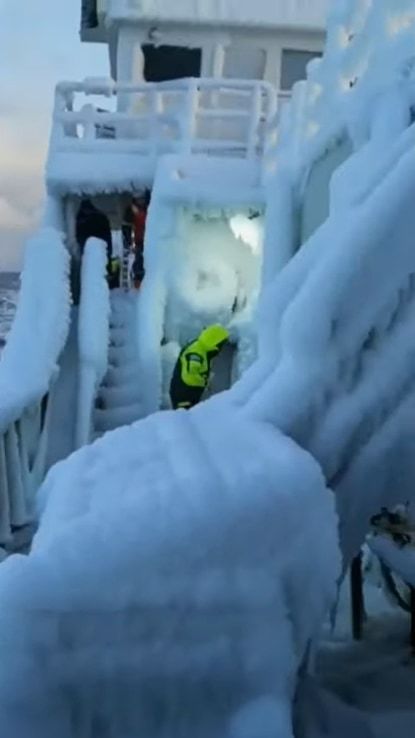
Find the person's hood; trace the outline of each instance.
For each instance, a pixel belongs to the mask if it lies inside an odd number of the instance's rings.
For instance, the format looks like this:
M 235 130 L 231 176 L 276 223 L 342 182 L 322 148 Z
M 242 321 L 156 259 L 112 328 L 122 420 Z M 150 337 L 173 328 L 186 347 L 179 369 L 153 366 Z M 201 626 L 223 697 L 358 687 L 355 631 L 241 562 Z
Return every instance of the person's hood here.
M 81 202 L 79 210 L 80 213 L 85 214 L 93 213 L 97 212 L 97 208 L 94 205 L 91 200 L 87 199 L 85 199 L 81 201 Z
M 219 350 L 224 343 L 229 340 L 229 331 L 221 325 L 212 325 L 203 330 L 199 337 L 200 342 L 210 351 L 214 351 Z

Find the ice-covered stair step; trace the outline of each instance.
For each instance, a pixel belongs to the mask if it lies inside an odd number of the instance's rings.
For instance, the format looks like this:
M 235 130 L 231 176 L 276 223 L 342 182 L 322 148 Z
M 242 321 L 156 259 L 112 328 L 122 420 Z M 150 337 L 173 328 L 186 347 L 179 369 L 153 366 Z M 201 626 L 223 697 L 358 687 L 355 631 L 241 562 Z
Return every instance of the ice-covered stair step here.
M 127 345 L 123 346 L 111 346 L 110 344 L 108 353 L 109 363 L 116 366 L 122 365 L 128 363 L 134 362 L 136 359 L 136 355 L 134 351 L 131 346 Z
M 111 332 L 113 330 L 121 329 L 119 330 L 126 330 L 125 320 L 121 318 L 118 318 L 111 316 L 109 323 L 110 328 Z
M 118 295 L 116 300 L 114 299 L 111 306 L 113 315 L 118 317 L 123 317 L 127 315 L 131 316 L 134 312 L 136 308 L 136 296 L 125 296 L 126 299 L 118 299 Z
M 135 363 L 122 364 L 115 366 L 110 366 L 108 370 L 102 386 L 105 387 L 111 387 L 120 386 L 126 384 L 133 384 L 134 382 L 138 382 L 138 371 L 137 364 Z
M 136 403 L 129 406 L 104 410 L 98 409 L 95 410 L 94 419 L 94 427 L 96 433 L 103 433 L 125 425 L 129 425 L 138 420 L 142 415 L 143 409 L 141 403 Z
M 104 409 L 108 408 L 125 407 L 139 402 L 141 394 L 138 380 L 134 383 L 129 383 L 124 385 L 102 388 L 99 394 L 99 401 L 101 402 Z
M 127 345 L 130 339 L 129 338 L 128 331 L 124 328 L 118 327 L 110 330 L 110 346 L 119 348 L 123 347 Z

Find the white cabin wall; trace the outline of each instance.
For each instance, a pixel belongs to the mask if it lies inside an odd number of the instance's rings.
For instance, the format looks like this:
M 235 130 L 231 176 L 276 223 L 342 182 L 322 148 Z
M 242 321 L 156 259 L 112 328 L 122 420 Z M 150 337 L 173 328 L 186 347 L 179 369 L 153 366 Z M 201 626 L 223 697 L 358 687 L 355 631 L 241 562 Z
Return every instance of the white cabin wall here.
M 274 31 L 270 30 L 262 31 L 254 29 L 247 29 L 243 31 L 236 29 L 229 33 L 227 48 L 258 49 L 265 51 L 265 67 L 262 79 L 270 83 L 279 90 L 281 86 L 282 54 L 284 49 L 292 49 L 310 52 L 322 52 L 324 45 L 324 35 L 313 32 L 299 31 L 292 32 L 288 31 Z
M 143 55 L 141 49 L 142 44 L 150 43 L 156 39 L 160 45 L 183 46 L 202 49 L 202 60 L 201 77 L 222 77 L 227 63 L 227 50 L 234 49 L 264 51 L 264 71 L 261 77 L 279 89 L 281 80 L 282 54 L 284 49 L 293 49 L 312 52 L 322 52 L 324 45 L 324 34 L 313 31 L 298 31 L 246 28 L 216 28 L 208 26 L 186 24 L 152 25 L 148 24 L 126 23 L 120 25 L 116 34 L 109 40 L 110 48 L 110 57 L 115 58 L 114 48 L 116 44 L 116 68 L 112 70 L 118 81 L 137 83 L 143 81 Z M 242 55 L 243 68 L 238 76 L 247 78 L 246 60 L 248 55 Z

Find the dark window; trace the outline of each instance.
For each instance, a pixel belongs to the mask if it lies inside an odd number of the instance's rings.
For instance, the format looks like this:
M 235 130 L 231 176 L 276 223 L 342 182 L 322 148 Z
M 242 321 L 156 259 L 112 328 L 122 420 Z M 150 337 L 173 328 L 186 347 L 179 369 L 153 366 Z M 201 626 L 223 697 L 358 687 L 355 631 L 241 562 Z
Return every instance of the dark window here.
M 306 68 L 308 63 L 315 58 L 321 57 L 321 52 L 314 52 L 290 49 L 284 49 L 282 53 L 281 85 L 281 89 L 288 92 L 296 82 L 306 79 Z
M 143 51 L 145 60 L 144 71 L 144 77 L 147 82 L 157 82 L 177 79 L 189 77 L 199 77 L 201 72 L 201 49 L 192 49 L 184 47 L 163 45 L 156 47 L 152 45 L 143 45 Z

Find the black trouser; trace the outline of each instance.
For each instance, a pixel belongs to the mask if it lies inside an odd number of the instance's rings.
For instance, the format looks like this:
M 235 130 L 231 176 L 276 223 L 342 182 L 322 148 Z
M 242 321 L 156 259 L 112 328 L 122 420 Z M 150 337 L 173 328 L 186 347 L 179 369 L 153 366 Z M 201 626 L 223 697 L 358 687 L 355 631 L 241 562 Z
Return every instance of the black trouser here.
M 119 288 L 120 286 L 120 270 L 119 268 L 115 271 L 114 272 L 110 266 L 107 273 L 108 284 L 110 290 Z
M 132 275 L 133 279 L 141 282 L 143 280 L 145 272 L 144 271 L 144 258 L 142 250 L 136 250 L 135 254 L 135 258 L 132 267 Z
M 199 403 L 202 397 L 205 388 L 186 385 L 181 378 L 181 377 L 174 374 L 170 386 L 170 396 L 173 409 L 178 409 L 180 408 L 189 409 Z

